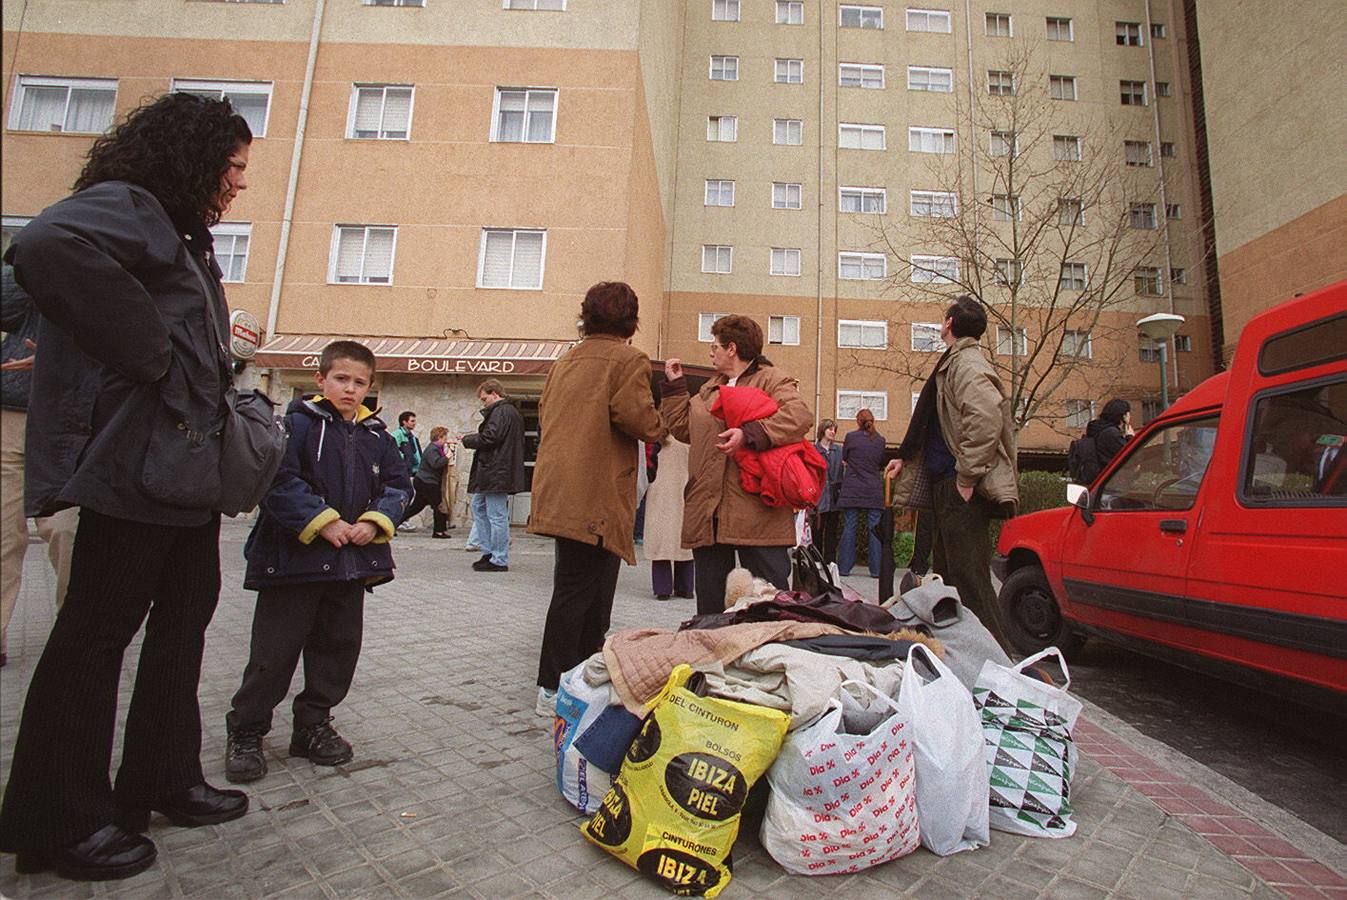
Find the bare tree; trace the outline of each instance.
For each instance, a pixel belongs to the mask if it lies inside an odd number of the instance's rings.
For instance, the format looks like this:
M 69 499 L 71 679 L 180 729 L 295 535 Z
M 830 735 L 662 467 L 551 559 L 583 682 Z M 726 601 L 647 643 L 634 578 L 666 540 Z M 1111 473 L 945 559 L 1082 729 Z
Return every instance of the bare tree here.
M 956 98 L 960 145 L 956 152 L 930 155 L 925 192 L 913 195 L 913 209 L 895 209 L 876 226 L 873 247 L 900 263 L 887 277 L 886 291 L 903 298 L 945 304 L 962 292 L 982 301 L 989 315 L 988 350 L 1013 399 L 1017 431 L 1035 419 L 1063 431 L 1067 414 L 1061 400 L 1052 403 L 1069 381 L 1079 397 L 1097 397 L 1116 385 L 1116 374 L 1132 341 L 1118 339 L 1133 330 L 1109 314 L 1133 302 L 1137 294 L 1163 294 L 1165 277 L 1161 251 L 1166 219 L 1159 198 L 1148 119 L 1128 134 L 1117 122 L 1122 119 L 1076 101 L 1075 79 L 1049 75 L 1031 44 L 1015 44 L 985 83 Z M 912 351 L 904 344 L 888 352 L 879 367 L 915 378 L 928 374 L 932 354 Z M 873 354 L 868 363 L 853 353 L 854 367 L 875 368 Z

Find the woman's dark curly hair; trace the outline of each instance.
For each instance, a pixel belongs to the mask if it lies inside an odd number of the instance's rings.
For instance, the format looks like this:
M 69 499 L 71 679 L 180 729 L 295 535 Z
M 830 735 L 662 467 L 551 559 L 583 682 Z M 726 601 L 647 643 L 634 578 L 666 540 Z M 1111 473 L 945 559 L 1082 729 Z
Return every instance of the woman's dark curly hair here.
M 151 192 L 172 216 L 195 216 L 208 226 L 218 223 L 221 214 L 213 205 L 231 157 L 240 144 L 251 144 L 253 134 L 245 120 L 234 112 L 228 100 L 208 99 L 186 93 L 168 93 L 137 108 L 110 132 L 96 140 L 88 153 L 87 161 L 73 188 L 76 192 L 102 182 L 118 180 L 135 184 Z

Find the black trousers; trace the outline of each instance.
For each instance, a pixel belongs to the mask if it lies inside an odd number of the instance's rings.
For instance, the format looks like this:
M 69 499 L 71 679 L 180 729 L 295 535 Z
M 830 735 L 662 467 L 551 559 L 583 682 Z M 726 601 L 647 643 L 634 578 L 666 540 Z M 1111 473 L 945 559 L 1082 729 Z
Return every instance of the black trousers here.
M 69 589 L 28 688 L 0 819 L 0 851 L 48 850 L 79 840 L 113 821 L 117 804 L 139 808 L 173 797 L 202 782 L 200 713 L 197 696 L 206 630 L 216 607 L 220 590 L 219 517 L 193 528 L 155 525 L 115 518 L 83 509 L 74 543 Z M 144 621 L 146 628 L 124 734 L 122 758 L 114 789 L 109 779 L 123 655 Z
M 694 549 L 697 609 L 698 614 L 724 612 L 726 578 L 736 565 L 735 558 L 756 577 L 767 580 L 781 590 L 789 590 L 790 565 L 789 548 L 782 546 L 766 547 L 718 544 Z
M 432 484 L 419 480 L 413 480 L 414 494 L 412 501 L 407 508 L 399 525 L 411 519 L 429 505 L 432 509 L 434 533 L 446 533 L 448 525 L 448 515 L 439 511 L 438 506 L 441 499 L 442 486 L 438 483 Z
M 557 689 L 561 674 L 577 665 L 602 648 L 609 625 L 621 559 L 600 545 L 558 537 L 556 541 L 553 592 L 544 628 L 537 680 L 538 686 L 551 690 Z
M 930 565 L 929 558 L 933 547 L 935 517 L 932 510 L 923 509 L 915 512 L 915 527 L 913 552 L 909 564 L 909 570 L 916 575 L 924 575 L 929 571 Z
M 946 583 L 958 590 L 961 601 L 1001 643 L 1005 644 L 997 615 L 997 600 L 990 576 L 992 549 L 989 532 L 991 506 L 987 501 L 975 492 L 967 502 L 958 494 L 955 477 L 951 476 L 932 483 L 933 513 L 922 512 L 933 519 L 933 544 L 932 567 Z
M 836 561 L 837 550 L 841 532 L 842 511 L 838 508 L 830 511 L 821 513 L 816 512 L 812 514 L 813 545 L 818 548 L 825 561 L 831 563 Z
M 304 687 L 293 702 L 293 722 L 296 729 L 322 723 L 348 693 L 359 657 L 363 633 L 364 584 L 358 581 L 309 583 L 271 587 L 259 591 L 252 629 L 250 657 L 226 720 L 230 730 L 245 728 L 270 731 L 274 709 L 285 697 L 302 653 L 304 664 Z

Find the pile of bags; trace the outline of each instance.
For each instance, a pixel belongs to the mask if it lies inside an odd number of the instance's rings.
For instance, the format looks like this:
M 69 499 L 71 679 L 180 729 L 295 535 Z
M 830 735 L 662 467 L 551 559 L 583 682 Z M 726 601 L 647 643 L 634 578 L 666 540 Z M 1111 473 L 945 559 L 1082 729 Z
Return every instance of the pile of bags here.
M 832 621 L 742 621 L 699 630 L 691 621 L 678 632 L 646 630 L 617 633 L 596 656 L 562 676 L 554 730 L 558 788 L 567 801 L 592 818 L 581 827 L 585 837 L 678 895 L 717 896 L 731 880 L 731 853 L 749 795 L 765 775 L 766 799 L 759 837 L 770 856 L 790 873 L 814 875 L 855 872 L 898 859 L 922 846 L 939 856 L 986 847 L 993 829 L 1057 839 L 1074 833 L 1069 787 L 1077 756 L 1070 733 L 1082 706 L 1067 693 L 1069 674 L 1055 647 L 1013 666 L 952 589 L 934 582 L 910 591 L 887 609 L 900 628 L 888 635 L 856 634 L 836 624 L 837 610 L 825 611 Z M 1039 677 L 1034 664 L 1055 655 L 1067 680 L 1060 688 Z M 782 594 L 772 608 L 807 617 Z

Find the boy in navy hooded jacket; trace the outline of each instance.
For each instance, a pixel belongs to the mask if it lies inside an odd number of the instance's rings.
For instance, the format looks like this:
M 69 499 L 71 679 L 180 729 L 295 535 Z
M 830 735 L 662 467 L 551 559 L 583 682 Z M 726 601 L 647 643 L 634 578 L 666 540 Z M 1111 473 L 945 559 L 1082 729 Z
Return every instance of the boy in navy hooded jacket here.
M 323 350 L 316 379 L 320 395 L 292 402 L 285 419 L 290 438 L 284 458 L 244 550 L 247 561 L 244 587 L 258 591 L 249 661 L 227 717 L 226 778 L 235 783 L 255 781 L 267 773 L 261 738 L 270 730 L 273 710 L 284 698 L 302 652 L 306 684 L 293 703 L 294 726 L 289 753 L 322 765 L 338 765 L 352 760 L 353 748 L 332 728 L 330 712 L 348 693 L 361 649 L 364 593 L 394 577 L 390 543 L 414 490 L 404 460 L 384 423 L 363 405 L 376 367 L 373 353 L 357 341 L 334 341 Z

